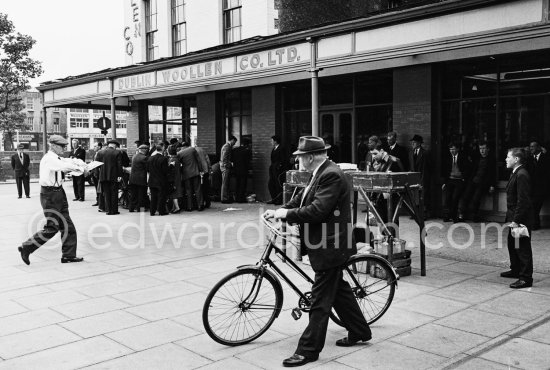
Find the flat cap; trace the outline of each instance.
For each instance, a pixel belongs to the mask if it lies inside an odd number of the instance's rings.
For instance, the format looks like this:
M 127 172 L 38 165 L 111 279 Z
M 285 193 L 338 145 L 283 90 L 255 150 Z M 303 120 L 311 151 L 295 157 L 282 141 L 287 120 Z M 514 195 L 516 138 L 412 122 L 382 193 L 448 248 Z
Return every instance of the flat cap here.
M 118 146 L 121 144 L 116 140 L 112 139 L 108 141 L 107 140 L 107 144 L 114 144 Z
M 139 146 L 138 149 L 147 149 L 148 151 L 149 147 L 149 146 L 145 144 L 143 144 Z
M 19 144 L 17 147 L 17 149 L 24 149 L 25 148 L 24 144 Z
M 68 145 L 68 141 L 66 139 L 59 135 L 52 135 L 49 140 L 49 143 L 63 146 Z

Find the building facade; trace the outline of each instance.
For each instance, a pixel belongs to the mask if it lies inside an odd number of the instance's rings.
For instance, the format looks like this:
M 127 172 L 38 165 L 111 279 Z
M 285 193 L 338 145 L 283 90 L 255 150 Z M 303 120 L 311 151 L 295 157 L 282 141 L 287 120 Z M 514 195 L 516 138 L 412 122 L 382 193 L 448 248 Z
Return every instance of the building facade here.
M 2 141 L 4 151 L 15 150 L 18 144 L 23 144 L 27 150 L 36 151 L 44 150 L 42 138 L 44 130 L 43 123 L 43 101 L 42 94 L 37 91 L 27 91 L 21 94 L 21 98 L 23 105 L 22 111 L 25 115 L 25 122 L 27 126 L 27 130 L 22 130 L 15 134 L 11 141 L 5 134 Z M 66 136 L 67 130 L 67 109 L 58 107 L 46 108 L 47 122 L 46 130 L 48 135 L 55 134 Z
M 88 149 L 92 149 L 97 142 L 103 142 L 112 138 L 112 130 L 108 130 L 106 135 L 102 134 L 101 130 L 98 126 L 98 121 L 101 117 L 105 117 L 111 119 L 111 111 L 98 109 L 70 108 L 67 111 L 67 135 L 69 142 L 73 139 L 78 139 L 83 148 Z M 126 135 L 127 112 L 123 111 L 116 111 L 116 119 L 117 139 L 123 148 L 127 146 Z
M 423 135 L 426 148 L 430 150 L 432 161 L 430 199 L 436 211 L 441 202 L 441 160 L 450 142 L 459 142 L 467 150 L 483 140 L 488 142 L 497 161 L 498 191 L 484 199 L 482 209 L 495 219 L 503 219 L 506 208 L 505 190 L 507 174 L 504 161 L 507 148 L 526 145 L 533 139 L 550 144 L 550 29 L 548 0 L 464 0 L 435 2 L 388 13 L 326 25 L 289 33 L 255 38 L 124 68 L 110 70 L 40 86 L 47 105 L 68 107 L 90 104 L 100 110 L 103 105 L 128 110 L 127 131 L 128 142 L 151 139 L 151 132 L 161 133 L 168 140 L 175 127 L 187 134 L 195 133 L 200 145 L 216 155 L 228 136 L 252 138 L 254 186 L 259 199 L 268 199 L 267 186 L 271 135 L 278 134 L 283 138 L 283 144 L 291 150 L 301 135 L 312 134 L 330 137 L 339 149 L 339 162 L 359 162 L 356 149 L 361 137 L 377 134 L 384 136 L 390 130 L 398 132 L 398 142 L 408 147 L 413 134 Z
M 274 0 L 130 0 L 124 2 L 124 12 L 125 16 L 123 33 L 126 61 L 127 65 L 157 60 L 161 58 L 174 57 L 223 44 L 228 44 L 257 36 L 265 36 L 272 35 L 277 33 L 278 12 L 275 8 Z

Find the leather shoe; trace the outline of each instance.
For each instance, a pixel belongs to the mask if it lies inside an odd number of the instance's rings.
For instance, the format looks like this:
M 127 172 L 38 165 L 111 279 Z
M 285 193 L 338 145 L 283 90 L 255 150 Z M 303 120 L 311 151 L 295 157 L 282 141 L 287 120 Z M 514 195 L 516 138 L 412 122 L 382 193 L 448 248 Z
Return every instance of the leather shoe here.
M 61 263 L 72 263 L 81 262 L 85 259 L 82 258 L 76 257 L 62 257 L 61 259 Z
M 297 354 L 295 354 L 290 357 L 284 360 L 283 361 L 283 366 L 286 367 L 296 367 L 304 365 L 310 362 L 312 362 L 317 361 L 318 357 L 319 356 L 313 357 L 307 357 Z
M 26 265 L 30 265 L 29 252 L 27 252 L 24 248 L 20 246 L 18 249 L 21 255 L 21 257 L 23 261 Z
M 79 199 L 80 202 L 84 202 L 85 200 L 82 198 Z
M 26 198 L 30 198 L 31 197 L 27 195 Z
M 519 274 L 514 272 L 511 270 L 508 271 L 500 273 L 500 276 L 506 278 L 519 278 Z
M 102 209 L 98 209 L 98 212 L 104 212 L 106 211 Z
M 97 203 L 92 204 L 92 206 L 96 206 L 100 205 L 96 202 Z
M 73 201 L 79 201 L 80 199 L 81 198 L 77 198 L 73 199 Z
M 510 283 L 510 288 L 517 289 L 532 287 L 532 282 L 528 282 L 524 280 L 520 279 L 515 282 L 511 284 Z
M 346 347 L 350 347 L 355 345 L 361 341 L 368 341 L 373 337 L 368 337 L 367 339 L 363 339 L 353 340 L 348 338 L 350 337 L 344 337 L 344 338 L 337 340 L 335 344 L 337 345 L 335 346 Z

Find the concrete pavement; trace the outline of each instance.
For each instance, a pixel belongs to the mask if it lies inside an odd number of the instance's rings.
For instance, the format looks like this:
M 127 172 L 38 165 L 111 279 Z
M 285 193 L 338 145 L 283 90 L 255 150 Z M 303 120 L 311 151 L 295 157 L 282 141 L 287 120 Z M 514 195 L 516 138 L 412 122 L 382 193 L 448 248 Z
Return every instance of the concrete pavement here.
M 298 304 L 292 292 L 285 290 L 284 310 L 267 333 L 251 344 L 237 347 L 225 347 L 211 340 L 203 330 L 201 315 L 202 304 L 211 287 L 236 266 L 257 261 L 262 250 L 258 246 L 258 218 L 262 204 L 234 204 L 237 210 L 229 211 L 218 202 L 210 210 L 159 217 L 123 211 L 119 216 L 105 216 L 92 207 L 93 189 L 88 185 L 86 202 L 71 202 L 72 187 L 66 183 L 71 215 L 79 233 L 79 255 L 85 257 L 85 263 L 60 265 L 60 240 L 56 238 L 32 255 L 30 267 L 22 264 L 16 248 L 42 221 L 37 184 L 31 184 L 31 199 L 16 199 L 15 184 L 0 185 L 2 240 L 0 247 L 0 369 L 196 369 L 282 369 L 281 361 L 292 353 L 308 319 L 293 320 L 289 311 Z M 325 347 L 318 361 L 302 367 L 320 369 L 455 369 L 547 369 L 550 364 L 550 285 L 549 252 L 546 247 L 550 231 L 534 231 L 535 283 L 534 288 L 518 291 L 507 288 L 512 280 L 499 278 L 499 273 L 507 264 L 507 251 L 498 247 L 498 234 L 491 230 L 481 243 L 481 226 L 456 228 L 450 224 L 433 224 L 428 233 L 428 242 L 427 277 L 420 277 L 418 249 L 413 245 L 413 275 L 402 278 L 390 309 L 373 327 L 373 341 L 351 348 L 334 347 L 334 341 L 346 333 L 331 322 Z M 401 218 L 402 238 L 412 242 L 418 239 L 417 229 L 408 218 Z

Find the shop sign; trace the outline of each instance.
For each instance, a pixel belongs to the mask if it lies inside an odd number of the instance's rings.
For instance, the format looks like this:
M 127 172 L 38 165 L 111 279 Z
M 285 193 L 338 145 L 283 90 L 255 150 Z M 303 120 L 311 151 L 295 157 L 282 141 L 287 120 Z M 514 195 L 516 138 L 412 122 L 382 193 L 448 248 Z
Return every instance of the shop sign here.
M 239 56 L 189 65 L 137 75 L 124 77 L 115 79 L 115 91 L 124 91 L 173 84 L 180 84 L 189 83 L 194 81 L 207 80 L 223 76 L 225 77 L 233 75 L 258 71 L 265 71 L 276 68 L 309 61 L 311 57 L 309 42 L 296 45 L 268 50 Z

